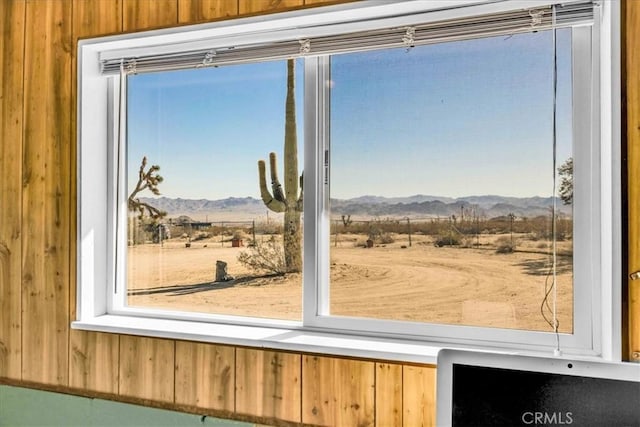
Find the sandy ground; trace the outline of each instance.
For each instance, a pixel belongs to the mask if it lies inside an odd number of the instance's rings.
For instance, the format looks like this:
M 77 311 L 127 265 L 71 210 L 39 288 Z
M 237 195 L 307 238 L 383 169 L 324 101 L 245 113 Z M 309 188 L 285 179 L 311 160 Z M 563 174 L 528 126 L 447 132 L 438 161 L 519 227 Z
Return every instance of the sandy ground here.
M 332 314 L 347 316 L 512 328 L 549 331 L 549 327 L 539 312 L 545 293 L 545 281 L 549 284 L 551 279 L 548 275 L 550 258 L 543 243 L 518 240 L 518 251 L 508 254 L 497 254 L 491 244 L 497 236 L 483 236 L 479 248 L 435 247 L 428 236 L 413 236 L 411 247 L 401 238 L 390 244 L 365 248 L 355 245 L 365 237 L 345 235 L 331 242 L 330 310 Z M 179 238 L 162 244 L 149 244 L 129 247 L 128 258 L 130 305 L 202 312 L 297 320 L 301 320 L 301 274 L 274 277 L 258 276 L 238 263 L 237 255 L 248 248 L 232 248 L 229 242 L 222 243 L 215 239 L 193 242 L 189 249 Z M 561 332 L 572 332 L 572 289 L 571 256 L 558 256 L 558 317 Z M 216 259 L 228 262 L 228 272 L 235 280 L 213 284 Z M 564 242 L 563 251 L 571 244 Z

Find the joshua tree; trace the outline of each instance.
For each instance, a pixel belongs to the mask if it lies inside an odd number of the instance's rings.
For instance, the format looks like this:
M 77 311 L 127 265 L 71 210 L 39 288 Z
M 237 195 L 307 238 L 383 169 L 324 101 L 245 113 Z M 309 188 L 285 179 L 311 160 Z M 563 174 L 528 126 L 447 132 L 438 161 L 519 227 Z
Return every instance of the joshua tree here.
M 294 92 L 294 60 L 290 59 L 287 63 L 287 90 L 285 108 L 284 164 L 284 190 L 278 178 L 276 155 L 273 151 L 269 155 L 271 183 L 271 193 L 266 184 L 265 164 L 263 160 L 258 160 L 259 182 L 261 197 L 265 205 L 273 212 L 284 212 L 284 255 L 286 272 L 300 272 L 302 267 L 301 234 L 301 214 L 303 205 L 302 176 L 298 176 L 298 161 L 296 123 Z
M 165 216 L 166 213 L 146 203 L 139 200 L 136 196 L 145 189 L 149 189 L 154 195 L 159 195 L 158 185 L 163 181 L 163 177 L 157 173 L 161 168 L 157 165 L 152 165 L 146 172 L 147 158 L 143 157 L 139 171 L 139 178 L 135 188 L 129 196 L 128 199 L 128 207 L 130 211 L 139 211 L 139 218 L 142 219 L 146 211 L 152 220 L 157 220 Z
M 565 205 L 569 205 L 572 204 L 573 198 L 573 158 L 569 157 L 558 169 L 558 173 L 561 179 L 560 182 L 559 195 Z

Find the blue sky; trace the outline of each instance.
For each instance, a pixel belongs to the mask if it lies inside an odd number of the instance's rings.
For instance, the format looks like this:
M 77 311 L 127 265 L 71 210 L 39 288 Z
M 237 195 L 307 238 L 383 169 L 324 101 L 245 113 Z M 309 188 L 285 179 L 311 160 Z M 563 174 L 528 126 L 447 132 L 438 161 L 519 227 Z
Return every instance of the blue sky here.
M 540 33 L 464 41 L 417 47 L 408 51 L 398 49 L 333 56 L 331 60 L 331 198 L 346 198 L 364 195 L 399 196 L 422 194 L 459 197 L 468 195 L 549 196 L 551 191 L 552 33 Z M 163 196 L 189 198 L 259 197 L 257 159 L 264 159 L 274 150 L 282 162 L 286 84 L 286 61 L 264 63 L 138 75 L 129 78 L 128 131 L 129 187 L 133 187 L 142 155 L 160 166 L 165 181 L 159 187 Z M 559 58 L 559 145 L 558 165 L 571 154 L 570 31 L 564 30 L 558 32 Z M 302 109 L 302 60 L 297 61 L 297 110 L 299 155 L 303 156 Z M 281 181 L 284 173 L 280 164 L 279 170 Z

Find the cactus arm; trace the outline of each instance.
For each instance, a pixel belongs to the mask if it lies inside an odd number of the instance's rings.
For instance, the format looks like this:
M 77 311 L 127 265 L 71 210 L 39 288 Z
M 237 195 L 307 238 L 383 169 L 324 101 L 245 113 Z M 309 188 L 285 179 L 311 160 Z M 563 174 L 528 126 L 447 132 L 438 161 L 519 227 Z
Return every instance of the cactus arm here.
M 295 102 L 295 90 L 294 69 L 295 63 L 293 59 L 287 60 L 287 89 L 285 109 L 285 133 L 284 156 L 284 177 L 286 197 L 287 203 L 291 203 L 294 207 L 297 203 L 298 195 L 298 178 L 299 180 L 298 167 L 297 139 Z
M 260 191 L 262 200 L 267 207 L 274 212 L 285 212 L 285 204 L 281 201 L 275 199 L 271 194 L 268 189 L 266 184 L 265 163 L 263 160 L 258 161 L 259 181 Z
M 270 164 L 271 185 L 272 185 L 273 198 L 281 202 L 286 203 L 285 196 L 282 189 L 282 186 L 279 181 L 278 176 L 277 169 L 276 154 L 272 151 L 269 156 Z

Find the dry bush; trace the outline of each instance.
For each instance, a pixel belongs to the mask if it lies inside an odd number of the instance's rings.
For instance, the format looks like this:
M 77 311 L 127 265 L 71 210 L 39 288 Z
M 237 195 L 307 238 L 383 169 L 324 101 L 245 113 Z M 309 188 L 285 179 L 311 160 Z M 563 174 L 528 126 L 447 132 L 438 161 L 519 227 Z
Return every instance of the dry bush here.
M 503 236 L 497 239 L 495 243 L 496 245 L 496 253 L 503 254 L 513 253 L 515 249 L 516 245 L 510 237 Z
M 388 244 L 393 243 L 396 241 L 395 240 L 391 233 L 387 233 L 383 232 L 377 238 L 376 243 L 383 244 Z
M 251 270 L 262 272 L 266 272 L 280 274 L 286 273 L 283 244 L 277 240 L 273 235 L 269 240 L 263 242 L 257 241 L 245 251 L 241 252 L 238 256 L 238 261 L 243 265 Z
M 463 248 L 472 248 L 476 246 L 477 239 L 473 236 L 464 236 L 462 237 L 461 246 Z
M 206 239 L 211 237 L 212 236 L 208 233 L 204 232 L 199 232 L 192 236 L 191 239 L 193 241 L 197 241 Z
M 354 243 L 354 247 L 362 248 L 366 248 L 367 247 L 366 238 L 358 238 Z
M 283 227 L 282 222 L 274 221 L 269 222 L 259 222 L 255 224 L 255 230 L 256 234 L 267 235 L 281 235 L 283 232 Z
M 379 226 L 377 223 L 378 226 L 374 226 L 370 228 L 368 234 L 368 238 L 377 244 L 389 244 L 394 242 L 395 240 L 391 233 L 384 230 L 384 228 Z
M 437 247 L 450 246 L 455 246 L 460 245 L 460 241 L 458 237 L 456 236 L 451 235 L 449 236 L 438 236 L 433 244 Z
M 241 229 L 234 229 L 232 233 L 232 239 L 247 239 L 249 235 L 243 230 Z

